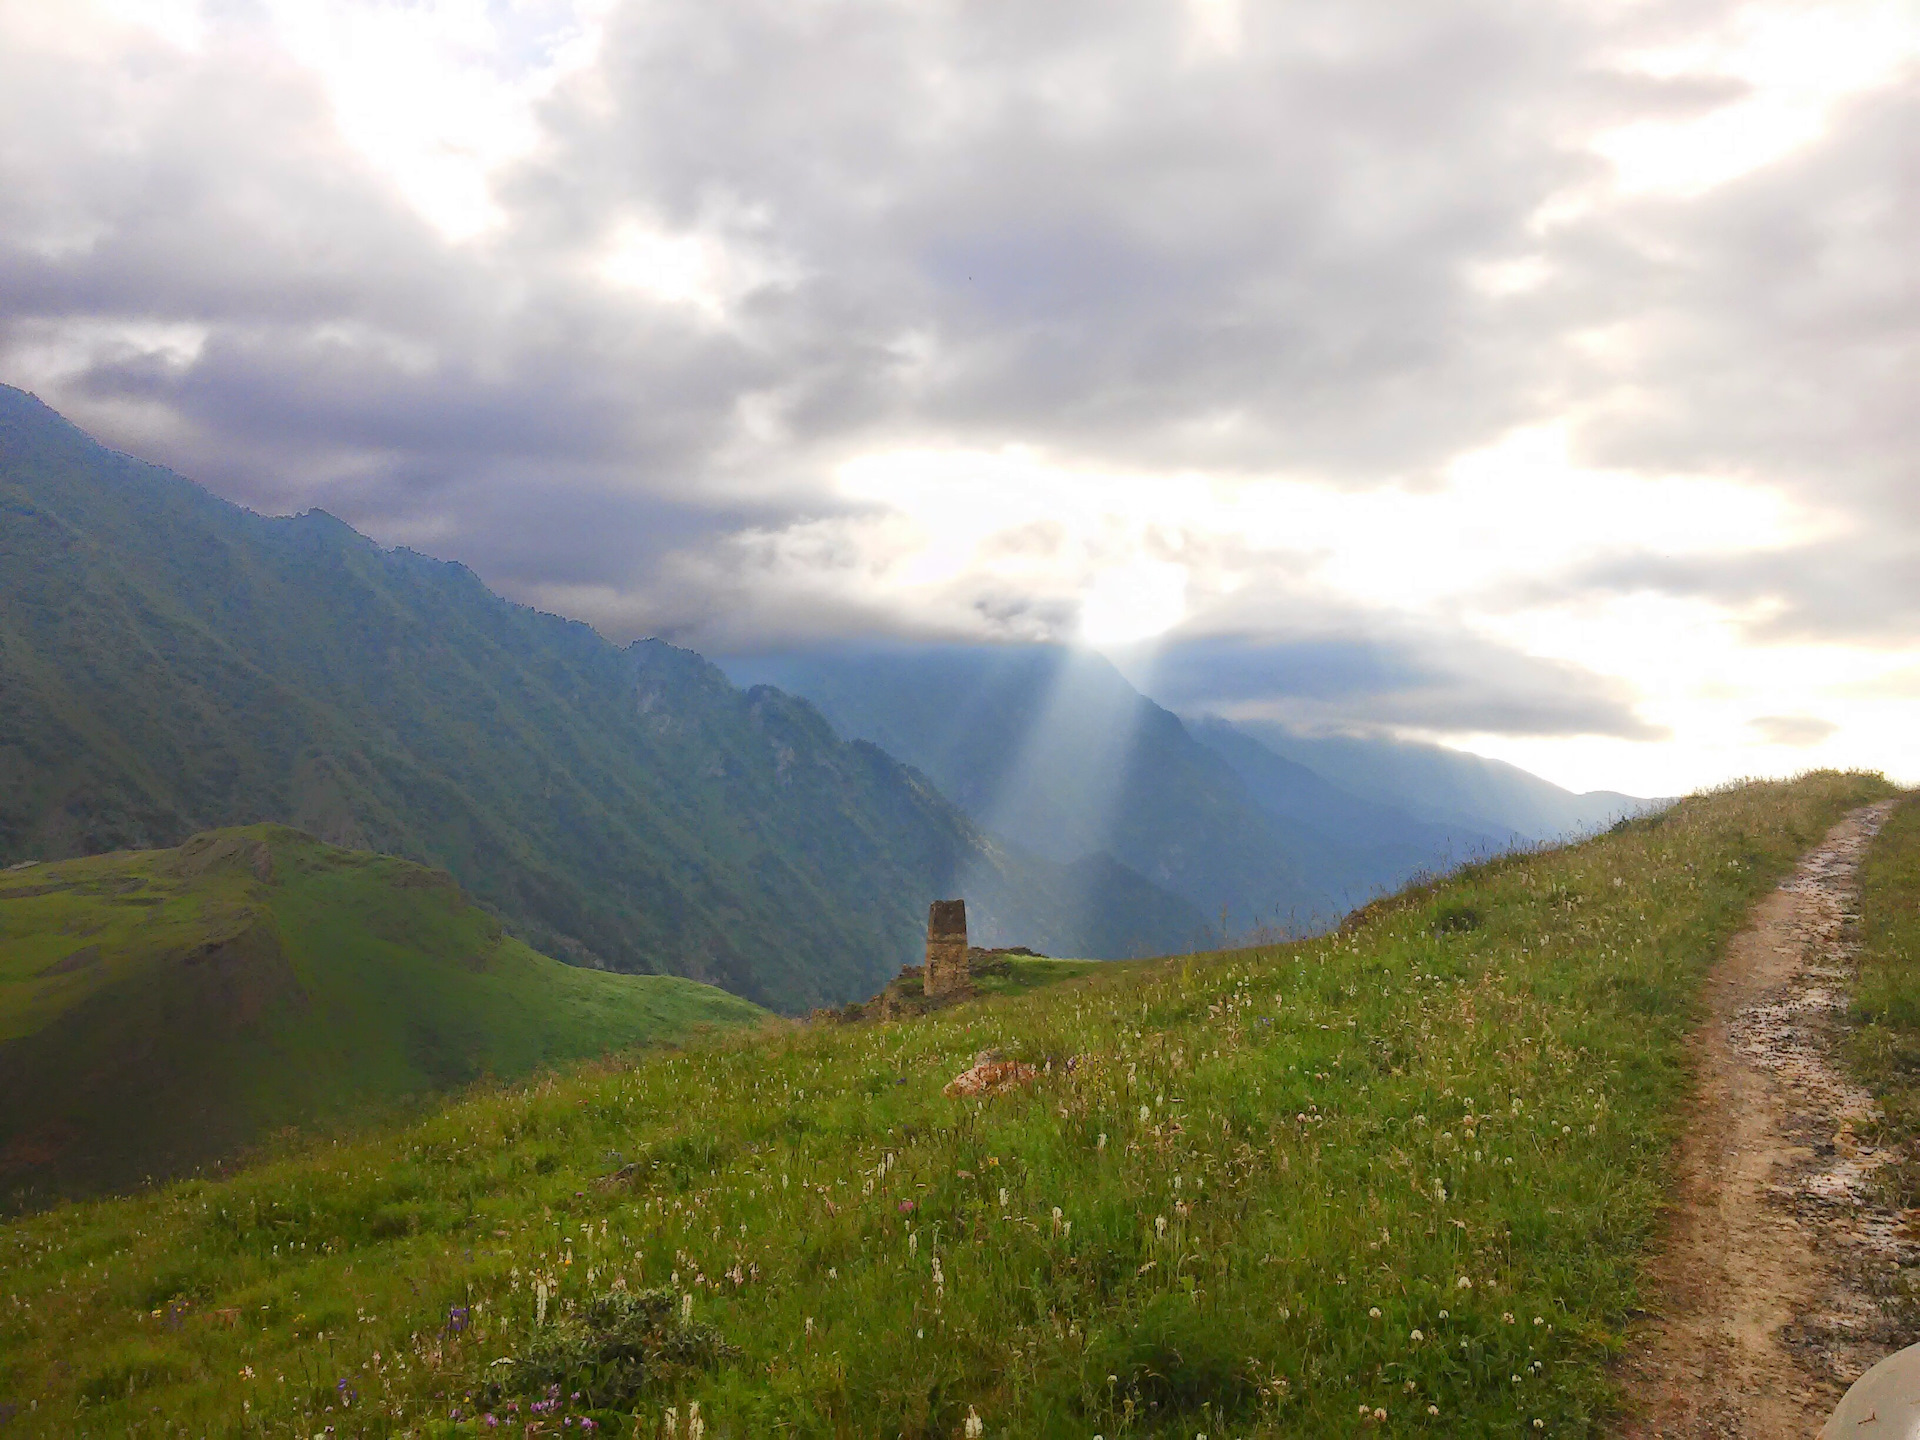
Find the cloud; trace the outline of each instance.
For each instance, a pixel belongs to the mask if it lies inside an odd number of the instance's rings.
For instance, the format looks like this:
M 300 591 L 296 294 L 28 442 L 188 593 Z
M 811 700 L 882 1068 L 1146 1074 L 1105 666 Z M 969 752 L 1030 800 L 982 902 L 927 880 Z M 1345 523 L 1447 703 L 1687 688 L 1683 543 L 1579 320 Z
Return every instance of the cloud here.
M 1768 745 L 1802 748 L 1818 745 L 1837 732 L 1838 728 L 1833 722 L 1816 717 L 1800 715 L 1796 716 L 1758 716 L 1750 722 L 1750 726 Z
M 1912 484 L 1915 188 L 1900 181 L 1917 120 L 1914 28 L 1898 6 L 1671 0 L 1632 6 L 1478 0 L 1427 8 L 1071 0 L 1039 7 L 540 0 L 524 6 L 172 5 L 168 25 L 85 0 L 0 14 L 0 236 L 0 379 L 30 387 L 97 433 L 266 510 L 322 505 L 376 535 L 471 563 L 491 584 L 606 627 L 729 648 L 854 633 L 1031 640 L 1107 632 L 1188 617 L 1185 685 L 1254 703 L 1263 664 L 1301 679 L 1306 720 L 1538 735 L 1657 735 L 1599 660 L 1527 654 L 1458 593 L 1439 603 L 1411 582 L 1469 572 L 1527 570 L 1528 607 L 1584 606 L 1646 589 L 1713 602 L 1744 615 L 1754 644 L 1802 634 L 1896 645 L 1915 617 L 1920 488 Z M 1453 505 L 1459 459 L 1551 431 L 1576 463 L 1614 476 L 1651 535 L 1599 559 L 1566 542 L 1594 528 L 1593 486 L 1510 465 L 1511 525 L 1461 502 L 1443 554 L 1422 555 L 1393 524 L 1362 524 L 1289 548 L 1283 511 L 1311 487 L 1409 511 Z M 1688 546 L 1647 489 L 1738 491 Z M 1216 525 L 1226 486 L 1267 492 L 1276 520 L 1257 546 Z M 1821 524 L 1798 544 L 1761 543 L 1748 516 L 1783 496 Z M 986 458 L 1018 451 L 1027 474 L 1064 476 L 1043 515 Z M 1165 604 L 1115 608 L 1129 574 L 1156 575 Z M 927 527 L 994 488 L 1001 519 Z M 941 453 L 945 469 L 879 463 Z
M 1316 635 L 1291 640 L 1227 636 L 1172 640 L 1160 648 L 1117 657 L 1132 678 L 1159 702 L 1178 711 L 1279 720 L 1304 730 L 1343 733 L 1463 733 L 1533 737 L 1595 735 L 1637 740 L 1661 739 L 1668 732 L 1636 715 L 1628 688 L 1562 662 L 1542 659 L 1442 629 L 1427 633 Z

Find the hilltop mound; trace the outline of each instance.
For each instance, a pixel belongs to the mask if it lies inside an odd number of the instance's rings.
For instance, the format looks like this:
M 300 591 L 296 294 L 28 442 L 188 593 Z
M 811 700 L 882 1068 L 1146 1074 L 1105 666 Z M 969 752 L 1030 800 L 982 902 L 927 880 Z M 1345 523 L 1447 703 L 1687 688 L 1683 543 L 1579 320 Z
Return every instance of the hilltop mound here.
M 177 849 L 130 852 L 17 868 L 0 875 L 0 1203 L 19 1205 L 171 1176 L 231 1153 L 280 1127 L 349 1116 L 386 1101 L 686 1033 L 699 1026 L 746 1023 L 765 1013 L 750 1003 L 686 979 L 605 974 L 560 964 L 508 936 L 442 872 L 395 858 L 334 848 L 287 827 L 260 825 L 198 834 Z

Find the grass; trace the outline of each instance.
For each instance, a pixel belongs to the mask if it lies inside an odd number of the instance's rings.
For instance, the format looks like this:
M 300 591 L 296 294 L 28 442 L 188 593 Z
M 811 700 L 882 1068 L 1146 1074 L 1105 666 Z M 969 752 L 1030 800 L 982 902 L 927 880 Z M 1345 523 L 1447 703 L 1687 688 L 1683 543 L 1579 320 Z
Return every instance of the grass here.
M 562 965 L 508 936 L 443 874 L 406 861 L 327 846 L 286 827 L 263 825 L 201 834 L 180 849 L 132 852 L 33 866 L 0 874 L 0 1205 L 22 1206 L 190 1171 L 288 1127 L 350 1119 L 376 1107 L 633 1045 L 683 1037 L 700 1027 L 754 1022 L 766 1012 L 719 990 L 677 978 L 616 975 Z
M 424 1122 L 310 1150 L 231 1178 L 33 1216 L 0 1228 L 0 1396 L 24 1434 L 470 1435 L 592 1417 L 603 1433 L 689 1436 L 696 1403 L 704 1436 L 963 1436 L 974 1416 L 987 1437 L 1595 1434 L 1612 1403 L 1606 1365 L 1638 1293 L 1640 1254 L 1662 1207 L 1699 981 L 1749 907 L 1842 812 L 1891 792 L 1880 777 L 1826 773 L 1699 796 L 1579 846 L 1489 862 L 1371 907 L 1339 934 L 1271 948 L 1104 969 L 1033 993 L 985 998 L 904 1023 L 799 1026 L 726 1037 L 471 1096 Z M 985 1101 L 945 1099 L 942 1085 L 989 1046 L 1041 1068 L 1032 1087 Z
M 1861 869 L 1860 953 L 1853 1005 L 1854 1027 L 1845 1047 L 1850 1068 L 1875 1094 L 1884 1116 L 1881 1139 L 1893 1143 L 1900 1158 L 1881 1172 L 1898 1209 L 1920 1206 L 1920 1158 L 1914 1151 L 1920 1139 L 1920 904 L 1920 805 L 1906 804 L 1895 810 L 1870 849 Z

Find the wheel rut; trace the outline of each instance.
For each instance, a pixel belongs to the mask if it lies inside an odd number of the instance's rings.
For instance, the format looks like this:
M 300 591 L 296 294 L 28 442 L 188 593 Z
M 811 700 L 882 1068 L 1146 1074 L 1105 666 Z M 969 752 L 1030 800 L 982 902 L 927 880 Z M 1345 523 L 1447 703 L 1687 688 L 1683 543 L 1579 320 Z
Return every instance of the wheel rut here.
M 1630 1417 L 1619 1433 L 1631 1440 L 1803 1439 L 1813 1435 L 1851 1381 L 1883 1355 L 1907 1342 L 1887 1302 L 1895 1292 L 1899 1266 L 1920 1258 L 1899 1214 L 1878 1204 L 1871 1179 L 1890 1157 L 1867 1142 L 1876 1110 L 1872 1097 L 1846 1077 L 1833 1052 L 1853 973 L 1858 867 L 1869 844 L 1898 803 L 1897 798 L 1852 811 L 1757 908 L 1706 982 L 1708 1015 L 1692 1042 L 1699 1088 L 1679 1152 L 1678 1185 L 1665 1246 L 1653 1268 L 1656 1315 L 1633 1339 L 1621 1367 Z

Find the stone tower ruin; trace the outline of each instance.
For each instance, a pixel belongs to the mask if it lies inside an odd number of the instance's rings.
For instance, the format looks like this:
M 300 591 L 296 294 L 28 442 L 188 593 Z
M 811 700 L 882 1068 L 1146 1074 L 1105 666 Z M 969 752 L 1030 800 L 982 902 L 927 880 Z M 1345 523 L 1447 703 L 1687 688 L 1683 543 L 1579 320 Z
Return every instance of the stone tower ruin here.
M 930 997 L 951 993 L 966 986 L 969 978 L 968 944 L 965 903 L 963 899 L 934 901 L 930 907 L 924 977 L 924 993 Z

